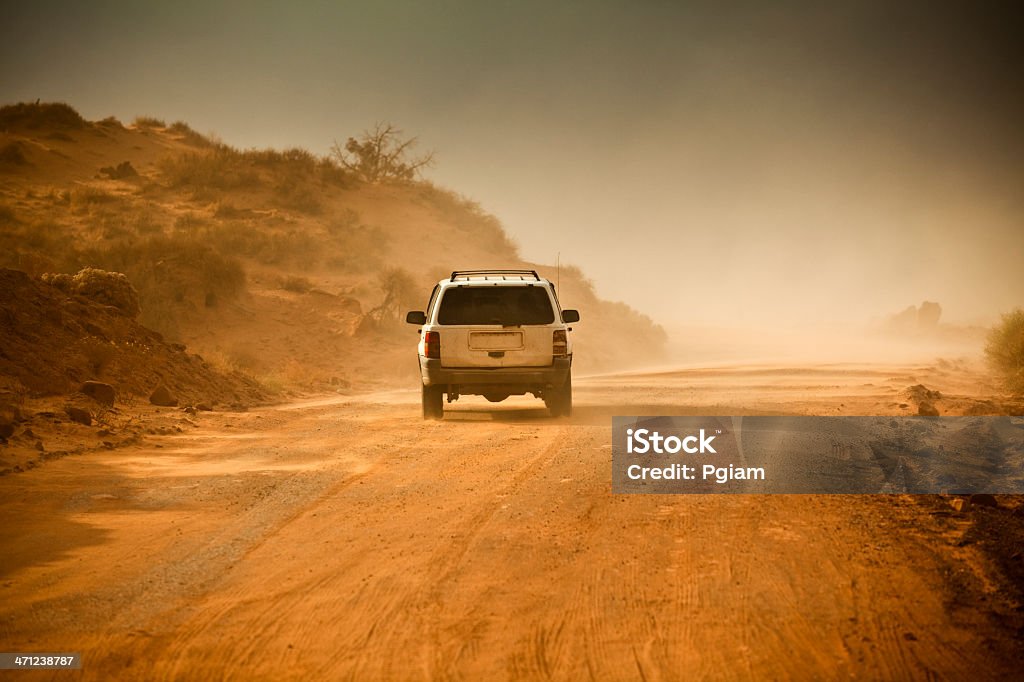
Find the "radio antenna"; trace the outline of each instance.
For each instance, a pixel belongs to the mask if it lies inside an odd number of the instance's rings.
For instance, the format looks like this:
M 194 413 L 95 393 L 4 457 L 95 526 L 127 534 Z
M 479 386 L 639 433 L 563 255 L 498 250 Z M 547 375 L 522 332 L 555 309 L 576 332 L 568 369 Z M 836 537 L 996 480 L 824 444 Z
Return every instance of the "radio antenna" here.
M 556 289 L 560 291 L 560 252 L 557 252 L 556 259 Z

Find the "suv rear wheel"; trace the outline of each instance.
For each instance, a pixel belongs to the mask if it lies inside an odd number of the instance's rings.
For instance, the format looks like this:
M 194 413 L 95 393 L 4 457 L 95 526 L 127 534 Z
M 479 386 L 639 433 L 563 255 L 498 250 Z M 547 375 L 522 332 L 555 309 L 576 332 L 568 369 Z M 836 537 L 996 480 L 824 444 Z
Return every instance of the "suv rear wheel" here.
M 422 385 L 422 413 L 424 419 L 443 419 L 443 414 L 444 391 L 442 386 L 430 386 Z
M 559 388 L 547 391 L 544 398 L 545 403 L 553 417 L 566 416 L 572 416 L 572 389 L 571 372 L 566 378 L 564 385 Z

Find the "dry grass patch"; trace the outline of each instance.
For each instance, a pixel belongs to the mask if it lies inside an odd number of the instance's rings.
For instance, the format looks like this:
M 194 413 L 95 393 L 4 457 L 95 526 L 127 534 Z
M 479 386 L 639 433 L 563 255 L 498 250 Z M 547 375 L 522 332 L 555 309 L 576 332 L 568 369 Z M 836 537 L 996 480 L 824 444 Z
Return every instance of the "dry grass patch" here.
M 78 129 L 86 127 L 87 123 L 75 109 L 64 102 L 42 103 L 38 102 L 32 103 L 23 102 L 0 107 L 0 130 L 23 128 L 35 129 L 44 128 L 55 128 Z

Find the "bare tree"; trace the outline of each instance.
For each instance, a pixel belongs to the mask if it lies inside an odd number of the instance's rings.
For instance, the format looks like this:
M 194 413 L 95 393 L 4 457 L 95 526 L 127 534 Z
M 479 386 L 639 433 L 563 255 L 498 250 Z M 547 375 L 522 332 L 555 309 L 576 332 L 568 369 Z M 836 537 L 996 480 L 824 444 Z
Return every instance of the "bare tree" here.
M 378 274 L 377 282 L 384 296 L 383 300 L 378 306 L 367 312 L 367 317 L 376 325 L 393 320 L 399 323 L 404 317 L 405 309 L 414 303 L 420 291 L 415 279 L 410 272 L 402 268 L 394 267 L 384 270 Z
M 389 123 L 377 123 L 373 129 L 365 131 L 359 139 L 349 137 L 343 148 L 335 141 L 330 150 L 332 157 L 343 167 L 355 173 L 364 181 L 373 183 L 389 181 L 410 181 L 424 169 L 433 165 L 434 155 L 432 151 L 417 157 L 408 156 L 417 141 L 416 137 L 403 139 L 401 130 Z

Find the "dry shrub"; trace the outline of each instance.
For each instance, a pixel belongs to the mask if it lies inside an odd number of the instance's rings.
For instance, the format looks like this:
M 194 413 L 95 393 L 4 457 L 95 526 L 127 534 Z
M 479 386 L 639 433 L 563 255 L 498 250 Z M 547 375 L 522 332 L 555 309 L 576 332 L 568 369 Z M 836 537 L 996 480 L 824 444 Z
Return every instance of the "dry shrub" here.
M 85 185 L 71 190 L 70 197 L 70 201 L 73 209 L 83 209 L 93 205 L 110 203 L 118 200 L 117 196 L 96 187 Z
M 0 221 L 4 226 L 0 231 L 0 265 L 25 271 L 37 275 L 49 270 L 61 269 L 73 250 L 62 228 L 48 222 L 26 222 L 13 219 Z
M 149 116 L 138 116 L 133 120 L 133 125 L 138 128 L 165 128 L 166 126 L 165 122 L 161 119 Z
M 166 158 L 160 164 L 161 169 L 172 188 L 179 188 L 232 190 L 258 187 L 260 183 L 259 174 L 252 165 L 246 161 L 238 151 L 225 145 L 219 145 L 209 151 L 199 152 L 190 152 Z
M 316 216 L 322 212 L 322 203 L 318 192 L 314 191 L 309 181 L 287 177 L 273 187 L 276 202 L 280 207 Z
M 321 211 L 320 186 L 326 183 L 343 187 L 352 184 L 351 176 L 329 159 L 319 158 L 305 150 L 296 148 L 279 151 L 270 149 L 241 151 L 222 143 L 208 142 L 208 150 L 186 153 L 164 159 L 161 164 L 161 170 L 172 188 L 186 187 L 206 199 L 223 201 L 223 197 L 215 196 L 211 190 L 228 190 L 255 189 L 265 185 L 272 189 L 275 205 L 309 214 L 317 214 Z
M 93 210 L 89 222 L 106 240 L 130 240 L 139 235 L 144 236 L 164 231 L 157 211 L 150 205 L 140 203 L 135 205 L 127 206 L 115 206 L 110 211 L 98 207 Z
M 124 130 L 124 126 L 115 116 L 109 116 L 97 122 L 97 125 L 106 128 L 117 130 Z
M 312 175 L 316 170 L 318 161 L 317 157 L 307 150 L 299 148 L 291 148 L 281 151 L 271 149 L 240 151 L 241 156 L 256 165 L 271 168 L 289 174 Z
M 160 235 L 137 241 L 116 243 L 106 249 L 92 249 L 78 255 L 79 260 L 110 270 L 124 272 L 138 289 L 141 309 L 140 322 L 168 336 L 175 337 L 178 329 L 178 318 L 187 312 L 217 306 L 222 302 L 234 299 L 245 289 L 245 274 L 240 262 L 236 258 L 222 255 L 199 238 L 179 234 L 168 237 Z
M 161 219 L 163 212 L 155 209 L 152 205 L 143 204 L 124 214 L 124 219 L 125 225 L 131 228 L 139 235 L 143 236 L 156 234 L 163 231 L 163 225 Z
M 78 129 L 83 128 L 88 124 L 75 109 L 64 102 L 42 103 L 38 102 L 32 103 L 23 102 L 0 107 L 0 129 L 27 128 L 33 129 L 42 128 L 55 128 Z
M 124 161 L 114 166 L 100 167 L 100 174 L 105 176 L 113 180 L 124 180 L 139 177 L 139 173 L 134 168 L 129 161 Z
M 278 374 L 269 374 L 256 377 L 260 386 L 268 395 L 275 396 L 280 396 L 285 393 L 285 380 Z
M 422 292 L 422 287 L 408 270 L 398 267 L 390 267 L 379 272 L 377 276 L 377 284 L 382 295 L 382 300 L 380 304 L 366 313 L 361 326 L 365 330 L 400 324 L 404 319 L 404 314 L 407 309 L 414 308 Z
M 87 365 L 92 372 L 94 378 L 99 378 L 107 367 L 117 354 L 117 349 L 112 342 L 89 336 L 81 339 L 78 343 L 78 351 L 85 360 Z
M 349 137 L 343 146 L 336 142 L 331 147 L 331 158 L 341 167 L 352 173 L 362 181 L 372 183 L 382 182 L 404 184 L 412 182 L 422 171 L 433 164 L 434 152 L 429 152 L 414 157 L 411 151 L 418 141 L 415 137 L 405 138 L 401 130 L 392 124 L 380 122 L 373 129 L 365 131 L 358 139 Z
M 342 188 L 351 188 L 357 184 L 355 176 L 350 172 L 340 166 L 332 160 L 328 158 L 320 158 L 317 163 L 317 175 L 323 183 L 336 186 Z
M 287 385 L 305 388 L 313 388 L 317 383 L 320 377 L 318 373 L 315 369 L 311 368 L 292 358 L 285 361 L 276 373 Z
M 289 387 L 307 389 L 318 387 L 320 380 L 319 374 L 313 369 L 294 359 L 289 359 L 267 371 L 256 376 L 262 388 L 272 395 L 283 395 Z
M 298 148 L 293 148 L 282 151 L 267 149 L 242 152 L 241 156 L 256 166 L 268 170 L 273 180 L 273 188 L 275 203 L 280 207 L 312 215 L 321 214 L 322 204 L 319 193 L 315 188 L 322 180 L 322 169 L 325 162 L 306 150 Z
M 168 131 L 179 136 L 180 139 L 187 144 L 198 147 L 209 147 L 213 145 L 211 140 L 197 132 L 183 121 L 176 121 L 169 126 Z
M 72 293 L 85 297 L 102 304 L 115 307 L 131 317 L 137 316 L 140 310 L 138 293 L 124 274 L 91 268 L 82 268 L 71 280 L 70 287 Z
M 92 268 L 83 268 L 74 276 L 61 273 L 48 273 L 41 275 L 41 280 L 69 295 L 79 295 L 104 305 L 115 307 L 134 318 L 139 312 L 139 299 L 137 291 L 123 274 L 99 270 Z
M 276 265 L 291 263 L 301 268 L 308 268 L 316 264 L 323 246 L 307 232 L 300 230 L 281 232 L 242 222 L 230 222 L 210 225 L 203 233 L 204 238 L 219 251 L 252 258 L 266 265 Z
M 1006 389 L 1016 395 L 1024 395 L 1024 310 L 1017 308 L 1011 312 L 1003 315 L 1000 322 L 990 330 L 985 349 L 985 353 L 991 367 L 1000 377 Z

